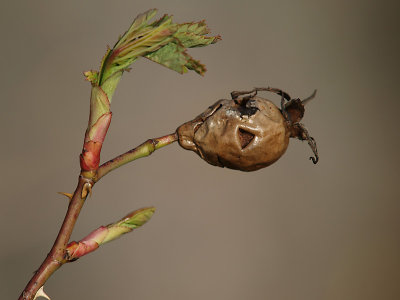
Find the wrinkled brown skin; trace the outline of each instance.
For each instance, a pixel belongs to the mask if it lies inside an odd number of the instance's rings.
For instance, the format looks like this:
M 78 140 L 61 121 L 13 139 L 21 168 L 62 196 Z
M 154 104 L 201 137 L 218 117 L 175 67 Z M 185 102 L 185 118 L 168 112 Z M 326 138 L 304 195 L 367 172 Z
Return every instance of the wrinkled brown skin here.
M 200 115 L 193 120 L 185 123 L 178 128 L 179 143 L 183 148 L 194 151 L 203 159 L 212 165 L 245 171 L 254 171 L 270 165 L 279 159 L 285 152 L 289 143 L 289 137 L 294 134 L 289 129 L 286 121 L 278 107 L 268 100 L 255 96 L 243 104 L 234 100 L 219 100 Z

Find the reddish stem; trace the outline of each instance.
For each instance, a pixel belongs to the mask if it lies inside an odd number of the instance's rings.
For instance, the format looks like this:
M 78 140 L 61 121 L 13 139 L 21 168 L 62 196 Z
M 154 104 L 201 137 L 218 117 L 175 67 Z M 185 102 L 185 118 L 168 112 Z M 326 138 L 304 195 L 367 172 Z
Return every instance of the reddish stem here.
M 82 175 L 88 173 L 92 179 L 85 177 L 81 175 L 76 189 L 71 199 L 67 212 L 60 230 L 55 242 L 48 255 L 20 295 L 19 300 L 32 300 L 35 296 L 37 292 L 44 284 L 51 275 L 64 264 L 70 261 L 68 257 L 66 249 L 77 219 L 86 199 L 87 195 L 94 183 L 111 171 L 133 160 L 149 155 L 158 149 L 177 141 L 177 134 L 173 133 L 162 137 L 148 140 L 139 146 L 107 162 L 100 166 L 95 177 L 92 177 L 92 173 L 82 171 Z
M 37 292 L 52 274 L 66 262 L 65 258 L 66 246 L 72 233 L 74 226 L 87 196 L 87 188 L 90 188 L 93 184 L 92 180 L 80 176 L 77 187 L 70 202 L 66 215 L 58 235 L 51 250 L 41 265 L 20 295 L 19 300 L 32 300 L 35 296 Z

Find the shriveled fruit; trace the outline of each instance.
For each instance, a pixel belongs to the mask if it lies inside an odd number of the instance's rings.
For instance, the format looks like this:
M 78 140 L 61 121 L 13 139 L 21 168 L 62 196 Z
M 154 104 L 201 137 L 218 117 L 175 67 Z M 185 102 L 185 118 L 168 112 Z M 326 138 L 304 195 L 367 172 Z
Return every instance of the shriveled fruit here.
M 298 99 L 291 99 L 289 95 L 281 90 L 272 88 L 256 88 L 251 91 L 237 92 L 231 92 L 232 100 L 219 100 L 205 111 L 193 120 L 185 123 L 177 129 L 180 145 L 184 148 L 195 152 L 208 163 L 218 166 L 245 171 L 253 171 L 270 165 L 279 159 L 285 152 L 288 146 L 290 137 L 307 140 L 316 156 L 311 158 L 315 164 L 319 160 L 315 141 L 300 122 L 304 114 L 304 103 L 315 96 L 315 91 L 312 96 L 302 101 Z M 280 109 L 270 101 L 257 96 L 257 91 L 271 91 L 282 96 Z

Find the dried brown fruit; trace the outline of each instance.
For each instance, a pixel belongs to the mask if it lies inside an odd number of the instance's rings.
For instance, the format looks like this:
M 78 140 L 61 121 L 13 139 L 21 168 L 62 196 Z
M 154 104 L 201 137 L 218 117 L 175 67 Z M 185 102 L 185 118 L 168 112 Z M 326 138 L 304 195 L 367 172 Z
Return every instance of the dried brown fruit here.
M 231 92 L 232 100 L 219 100 L 205 111 L 193 120 L 185 123 L 178 128 L 179 144 L 184 148 L 195 152 L 208 163 L 218 166 L 245 171 L 253 171 L 270 165 L 279 159 L 285 152 L 288 146 L 290 137 L 307 140 L 315 155 L 310 158 L 315 164 L 319 160 L 315 141 L 300 122 L 304 114 L 304 103 L 315 96 L 315 93 L 305 100 L 291 99 L 289 95 L 281 90 L 272 88 L 256 88 L 251 91 Z M 282 96 L 280 109 L 269 100 L 256 96 L 258 91 L 271 91 Z

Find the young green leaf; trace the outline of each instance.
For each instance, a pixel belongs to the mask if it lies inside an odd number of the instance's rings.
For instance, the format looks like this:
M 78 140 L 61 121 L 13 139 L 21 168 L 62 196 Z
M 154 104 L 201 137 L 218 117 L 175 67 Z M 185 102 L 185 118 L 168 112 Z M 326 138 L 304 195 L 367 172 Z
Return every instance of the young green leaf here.
M 85 138 L 85 142 L 81 156 L 81 169 L 92 177 L 99 165 L 101 148 L 111 121 L 110 105 L 116 88 L 124 72 L 128 70 L 130 65 L 140 57 L 144 57 L 182 74 L 192 70 L 201 75 L 205 73 L 206 67 L 187 53 L 187 48 L 208 46 L 220 40 L 220 36 L 207 36 L 209 31 L 204 21 L 179 24 L 172 23 L 172 16 L 166 15 L 151 23 L 150 21 L 158 11 L 154 8 L 137 16 L 129 28 L 118 40 L 112 49 L 108 48 L 106 53 L 102 60 L 100 71 L 88 71 L 84 73 L 86 80 L 92 83 L 92 88 L 89 124 Z
M 137 16 L 129 28 L 119 39 L 112 49 L 108 49 L 102 61 L 99 74 L 89 73 L 86 76 L 88 80 L 92 82 L 97 79 L 97 85 L 101 86 L 104 91 L 107 95 L 110 102 L 116 86 L 123 72 L 139 57 L 145 57 L 180 73 L 184 73 L 189 70 L 193 70 L 202 75 L 206 70 L 204 66 L 187 54 L 187 48 L 206 46 L 215 43 L 220 40 L 220 36 L 206 36 L 209 31 L 204 21 L 176 24 L 172 22 L 172 17 L 168 15 L 164 15 L 158 20 L 152 23 L 148 22 L 156 15 L 157 9 L 152 9 Z M 112 83 L 106 82 L 112 79 Z

